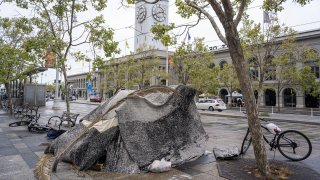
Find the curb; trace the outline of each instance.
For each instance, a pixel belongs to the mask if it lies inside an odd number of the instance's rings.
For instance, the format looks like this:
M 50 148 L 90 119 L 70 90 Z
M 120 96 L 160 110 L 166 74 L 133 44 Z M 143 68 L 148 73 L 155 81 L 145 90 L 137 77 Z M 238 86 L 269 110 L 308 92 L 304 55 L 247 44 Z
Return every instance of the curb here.
M 313 125 L 320 125 L 320 122 L 308 121 L 295 120 L 289 119 L 291 120 L 285 119 L 276 118 L 268 117 L 264 117 L 262 118 L 267 119 L 271 121 L 283 122 L 298 123 L 303 123 Z M 217 114 L 202 112 L 198 112 L 202 115 L 210 116 L 227 117 L 236 118 L 247 119 L 245 118 L 247 117 L 238 115 L 230 114 Z

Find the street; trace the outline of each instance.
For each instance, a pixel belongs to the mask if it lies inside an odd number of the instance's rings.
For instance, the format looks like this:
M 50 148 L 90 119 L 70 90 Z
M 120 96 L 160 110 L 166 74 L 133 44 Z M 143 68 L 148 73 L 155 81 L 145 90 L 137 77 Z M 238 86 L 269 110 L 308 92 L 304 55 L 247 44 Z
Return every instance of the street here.
M 46 134 L 30 133 L 25 126 L 15 127 L 8 127 L 9 123 L 15 121 L 15 118 L 8 115 L 5 111 L 1 110 L 0 117 L 0 179 L 34 179 L 33 170 L 38 161 L 38 157 L 42 155 L 45 148 L 45 144 L 52 141 L 46 138 Z M 212 152 L 214 148 L 222 149 L 235 146 L 240 149 L 242 141 L 245 135 L 247 127 L 247 123 L 245 119 L 239 117 L 235 118 L 231 112 L 224 111 L 224 115 L 228 114 L 231 116 L 220 117 L 221 113 L 217 114 L 201 115 L 203 125 L 209 137 L 207 145 L 207 150 Z M 125 179 L 129 177 L 140 179 L 175 179 L 224 179 L 219 176 L 216 163 L 213 156 L 213 161 L 182 168 L 172 168 L 172 170 L 166 173 L 156 173 L 136 175 L 120 174 L 113 176 L 119 179 Z M 320 133 L 318 124 L 294 123 L 288 121 L 286 122 L 272 122 L 279 126 L 282 130 L 294 129 L 302 132 L 310 138 L 313 148 L 311 156 L 307 159 L 301 162 L 293 162 L 291 163 L 305 164 L 320 174 Z M 49 118 L 54 115 L 61 115 L 65 108 L 65 103 L 61 101 L 58 103 L 60 110 L 52 110 L 53 101 L 49 101 L 46 106 L 39 109 L 41 115 L 39 123 L 46 124 Z M 80 113 L 77 122 L 83 117 L 99 105 L 98 103 L 72 102 L 70 103 L 71 113 Z M 65 179 L 64 177 L 79 179 L 78 175 L 70 169 L 70 165 L 61 162 L 55 175 L 56 179 Z M 275 153 L 267 150 L 269 159 L 273 159 L 284 161 L 288 161 L 277 151 Z M 89 173 L 90 179 L 95 179 L 99 177 L 110 176 L 108 173 Z M 254 158 L 254 154 L 251 146 L 243 158 Z
M 202 115 L 201 118 L 205 129 L 209 136 L 208 147 L 218 148 L 218 149 L 237 146 L 240 149 L 244 137 L 248 126 L 246 119 L 239 118 L 225 117 L 219 117 Z M 320 173 L 320 136 L 319 125 L 314 125 L 302 123 L 278 122 L 274 122 L 282 131 L 289 130 L 297 130 L 305 134 L 310 140 L 312 144 L 312 152 L 309 158 L 300 162 L 291 162 L 294 163 L 302 163 L 307 165 L 314 170 Z M 284 160 L 290 162 L 284 157 L 276 150 L 275 155 L 273 151 L 269 151 L 267 144 L 266 146 L 269 159 Z M 252 144 L 248 151 L 243 158 L 254 158 Z

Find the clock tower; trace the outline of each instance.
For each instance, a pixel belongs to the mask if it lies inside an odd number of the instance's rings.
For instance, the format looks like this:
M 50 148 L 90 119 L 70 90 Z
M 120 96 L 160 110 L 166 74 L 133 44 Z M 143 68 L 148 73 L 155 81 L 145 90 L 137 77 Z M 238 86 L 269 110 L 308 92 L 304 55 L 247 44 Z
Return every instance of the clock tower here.
M 147 46 L 151 46 L 155 48 L 156 49 L 165 51 L 168 49 L 159 41 L 161 40 L 155 40 L 151 31 L 151 27 L 155 24 L 163 24 L 168 25 L 168 0 L 161 0 L 155 4 L 146 3 L 141 1 L 141 2 L 136 3 L 135 8 L 135 29 L 134 46 L 134 50 L 136 54 L 138 48 L 142 48 Z

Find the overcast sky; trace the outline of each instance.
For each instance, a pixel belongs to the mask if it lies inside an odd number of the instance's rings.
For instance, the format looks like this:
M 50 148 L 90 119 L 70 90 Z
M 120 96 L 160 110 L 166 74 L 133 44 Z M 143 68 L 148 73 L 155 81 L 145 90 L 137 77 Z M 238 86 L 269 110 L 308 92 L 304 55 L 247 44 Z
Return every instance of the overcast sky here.
M 115 29 L 115 34 L 114 39 L 119 42 L 119 47 L 121 50 L 120 56 L 128 54 L 133 50 L 135 11 L 134 7 L 128 8 L 122 8 L 119 0 L 113 0 L 108 2 L 108 7 L 102 12 L 105 17 L 108 27 Z M 289 0 L 285 5 L 285 9 L 277 15 L 281 22 L 298 31 L 304 31 L 312 29 L 320 29 L 320 0 L 315 0 L 311 3 L 303 7 Z M 222 44 L 217 37 L 209 21 L 203 20 L 194 28 L 190 29 L 191 42 L 196 37 L 205 37 L 205 43 L 209 46 L 218 46 Z M 169 23 L 181 24 L 194 22 L 195 18 L 183 19 L 175 13 L 177 9 L 174 4 L 175 0 L 169 0 Z M 262 23 L 263 17 L 261 8 L 262 0 L 256 0 L 249 7 L 248 13 L 253 20 Z M 77 62 L 71 59 L 68 63 L 71 69 L 67 74 L 74 74 L 88 72 L 89 70 L 89 63 Z M 19 16 L 25 12 L 6 5 L 1 5 L 0 12 L 1 17 L 7 16 L 11 17 L 15 16 Z M 55 69 L 50 69 L 43 74 L 39 74 L 38 81 L 40 83 L 52 83 L 55 78 Z M 76 17 L 79 18 L 87 18 L 94 15 L 83 14 L 82 17 Z M 126 49 L 125 42 L 129 43 L 129 48 Z M 173 51 L 175 47 L 169 47 L 169 51 Z M 88 49 L 84 49 L 83 51 L 88 51 Z M 183 35 L 180 40 L 184 39 Z

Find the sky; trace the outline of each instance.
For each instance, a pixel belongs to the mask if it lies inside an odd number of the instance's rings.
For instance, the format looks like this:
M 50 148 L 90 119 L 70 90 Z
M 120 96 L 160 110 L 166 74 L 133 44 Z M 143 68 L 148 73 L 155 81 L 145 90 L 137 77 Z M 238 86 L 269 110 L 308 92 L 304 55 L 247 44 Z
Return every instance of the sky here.
M 116 57 L 127 55 L 134 50 L 134 34 L 135 12 L 134 6 L 127 8 L 122 7 L 119 0 L 113 0 L 108 2 L 108 6 L 102 13 L 106 20 L 106 26 L 114 29 L 114 40 L 119 42 L 119 48 L 121 49 L 121 53 Z M 278 17 L 282 23 L 283 23 L 297 31 L 303 31 L 320 28 L 320 1 L 316 0 L 302 7 L 290 0 L 284 4 L 285 9 L 282 12 L 278 13 Z M 206 45 L 211 46 L 219 46 L 223 44 L 218 38 L 211 25 L 208 20 L 203 20 L 194 28 L 190 29 L 189 33 L 191 38 L 190 42 L 197 37 L 203 37 Z M 169 15 L 168 13 L 169 23 L 174 23 L 178 25 L 195 22 L 196 18 L 183 19 L 176 13 L 177 9 L 174 4 L 175 0 L 169 0 Z M 249 7 L 248 11 L 249 17 L 257 22 L 263 23 L 263 12 L 261 8 L 262 0 L 255 0 Z M 89 72 L 89 64 L 84 62 L 75 62 L 75 60 L 71 58 L 68 62 L 68 67 L 71 67 L 67 73 L 68 75 Z M 28 13 L 9 5 L 0 5 L 0 17 L 16 17 L 24 14 L 28 15 Z M 37 79 L 38 83 L 53 83 L 56 76 L 56 73 L 54 69 L 50 69 L 43 73 L 39 73 Z M 87 14 L 83 14 L 77 17 L 77 18 L 82 20 L 87 18 L 91 18 L 98 14 L 91 13 Z M 89 51 L 89 49 L 85 48 L 80 50 L 84 52 Z M 175 47 L 169 47 L 169 51 L 174 51 Z M 185 39 L 185 34 L 179 40 Z M 177 29 L 176 32 L 182 31 L 182 29 Z M 126 42 L 130 46 L 126 47 Z

